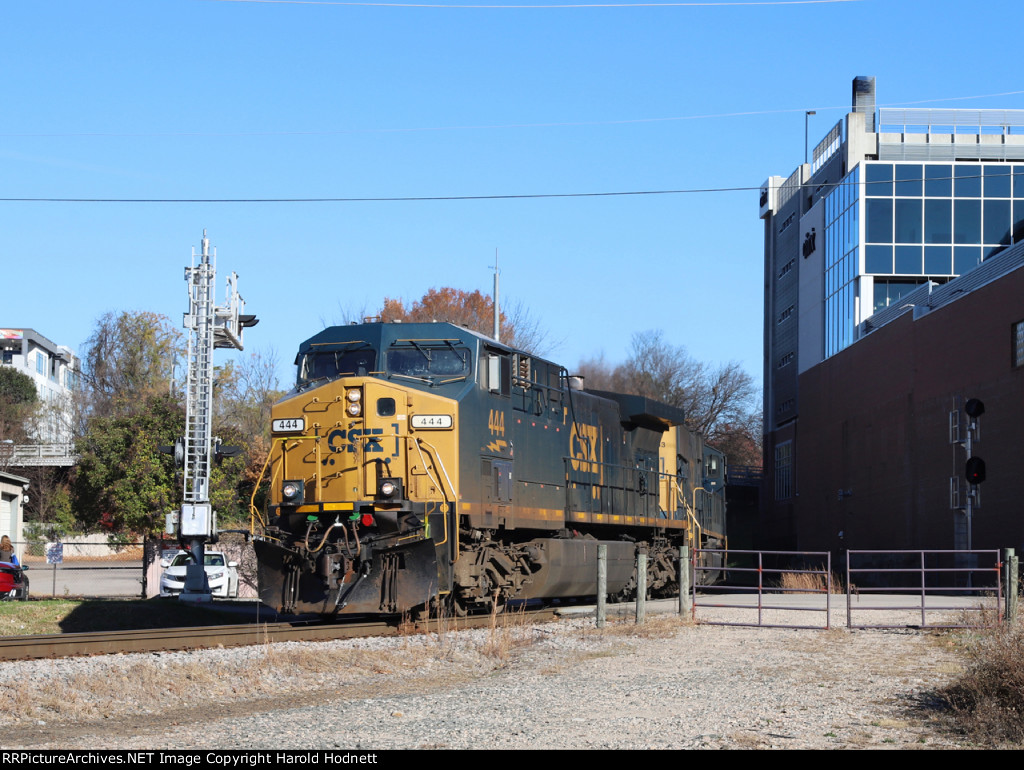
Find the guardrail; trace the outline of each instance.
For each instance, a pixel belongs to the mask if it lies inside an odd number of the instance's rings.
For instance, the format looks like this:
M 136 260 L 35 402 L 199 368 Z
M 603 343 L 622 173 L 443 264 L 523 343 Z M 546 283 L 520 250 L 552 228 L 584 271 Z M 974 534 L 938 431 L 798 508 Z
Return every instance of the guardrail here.
M 17 445 L 0 443 L 0 467 L 43 466 L 70 466 L 75 464 L 80 457 L 74 453 L 74 444 L 70 443 L 48 444 L 31 444 Z

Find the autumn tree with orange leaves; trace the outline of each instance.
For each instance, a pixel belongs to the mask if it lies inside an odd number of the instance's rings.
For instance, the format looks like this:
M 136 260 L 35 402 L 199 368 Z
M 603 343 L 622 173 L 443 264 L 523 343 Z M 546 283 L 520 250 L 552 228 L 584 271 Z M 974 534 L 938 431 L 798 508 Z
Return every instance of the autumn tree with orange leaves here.
M 493 331 L 493 299 L 477 290 L 470 292 L 450 287 L 430 288 L 424 295 L 407 306 L 405 301 L 386 297 L 381 308 L 375 315 L 381 322 L 446 322 L 466 327 L 489 337 Z M 538 355 L 545 355 L 553 345 L 547 333 L 524 307 L 521 303 L 514 302 L 500 311 L 500 338 L 504 343 Z M 351 313 L 345 312 L 345 321 L 362 319 L 351 318 Z

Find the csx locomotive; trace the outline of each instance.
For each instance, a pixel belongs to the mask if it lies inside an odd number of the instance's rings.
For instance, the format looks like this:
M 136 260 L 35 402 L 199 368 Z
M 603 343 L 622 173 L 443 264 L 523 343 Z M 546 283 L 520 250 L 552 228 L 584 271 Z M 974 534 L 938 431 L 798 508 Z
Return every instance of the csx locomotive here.
M 597 545 L 608 545 L 608 593 L 627 597 L 635 588 L 635 554 L 641 545 L 648 551 L 648 585 L 656 594 L 675 590 L 677 546 L 722 547 L 725 539 L 724 458 L 683 426 L 683 411 L 642 397 L 587 390 L 561 366 L 448 323 L 366 323 L 325 329 L 299 346 L 296 387 L 272 408 L 272 448 L 263 475 L 270 479 L 271 501 L 264 512 L 253 510 L 260 599 L 280 611 L 322 614 L 495 610 L 509 600 L 594 596 Z

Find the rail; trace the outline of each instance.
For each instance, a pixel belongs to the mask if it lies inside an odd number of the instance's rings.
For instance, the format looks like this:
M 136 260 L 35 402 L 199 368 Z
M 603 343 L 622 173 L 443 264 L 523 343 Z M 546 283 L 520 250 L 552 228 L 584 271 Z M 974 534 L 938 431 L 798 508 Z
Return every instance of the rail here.
M 447 618 L 410 622 L 398 617 L 340 623 L 313 621 L 292 621 L 269 623 L 248 623 L 233 625 L 91 632 L 79 633 L 0 637 L 0 660 L 18 660 L 93 655 L 258 645 L 288 641 L 324 641 L 379 636 L 405 635 L 412 633 L 436 633 L 439 627 L 467 629 L 491 627 L 495 620 L 488 614 L 461 618 Z M 558 616 L 552 609 L 545 609 L 515 612 L 514 623 L 554 621 Z

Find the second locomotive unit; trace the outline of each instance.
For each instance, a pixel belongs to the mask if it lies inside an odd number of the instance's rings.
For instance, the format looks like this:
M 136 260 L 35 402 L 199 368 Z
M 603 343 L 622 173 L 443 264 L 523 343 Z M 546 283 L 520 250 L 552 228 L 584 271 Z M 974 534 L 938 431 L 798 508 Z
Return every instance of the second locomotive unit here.
M 448 323 L 367 323 L 326 329 L 300 346 L 296 387 L 272 408 L 272 448 L 264 473 L 272 482 L 268 510 L 253 515 L 261 601 L 281 611 L 325 614 L 422 612 L 445 608 L 460 612 L 491 608 L 511 600 L 595 595 L 597 544 L 608 545 L 608 591 L 625 597 L 635 589 L 635 552 L 640 545 L 648 551 L 648 587 L 664 594 L 676 589 L 675 555 L 678 546 L 725 547 L 724 458 L 683 426 L 683 411 L 642 397 L 586 390 L 560 366 Z

